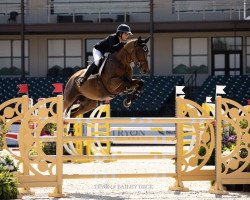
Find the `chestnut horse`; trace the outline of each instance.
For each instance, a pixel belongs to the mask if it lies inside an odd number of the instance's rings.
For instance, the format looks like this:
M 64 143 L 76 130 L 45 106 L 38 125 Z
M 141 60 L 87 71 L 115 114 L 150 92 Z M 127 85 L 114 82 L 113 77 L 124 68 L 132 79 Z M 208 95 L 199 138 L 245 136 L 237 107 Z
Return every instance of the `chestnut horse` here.
M 150 38 L 144 39 L 140 37 L 137 39 L 131 40 L 122 48 L 118 51 L 108 56 L 104 67 L 101 73 L 102 74 L 98 74 L 92 78 L 91 77 L 80 87 L 76 86 L 75 79 L 83 75 L 86 70 L 84 69 L 81 70 L 72 75 L 68 81 L 65 87 L 64 94 L 64 109 L 67 113 L 71 107 L 75 104 L 79 105 L 77 108 L 73 109 L 70 115 L 73 118 L 81 114 L 83 114 L 97 107 L 98 101 L 109 100 L 120 94 L 128 95 L 124 102 L 124 106 L 129 107 L 131 103 L 138 95 L 143 88 L 144 82 L 138 79 L 132 79 L 133 71 L 132 67 L 130 65 L 131 62 L 134 62 L 136 66 L 140 68 L 140 72 L 144 74 L 149 72 L 149 67 L 147 57 L 148 49 L 146 44 Z

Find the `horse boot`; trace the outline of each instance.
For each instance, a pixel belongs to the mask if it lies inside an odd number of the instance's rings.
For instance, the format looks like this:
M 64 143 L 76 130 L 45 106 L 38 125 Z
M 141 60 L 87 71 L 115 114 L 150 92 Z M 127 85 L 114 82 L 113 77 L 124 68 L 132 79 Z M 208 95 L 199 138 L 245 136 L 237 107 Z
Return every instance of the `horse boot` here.
M 70 127 L 68 131 L 68 135 L 74 136 L 75 131 L 74 126 L 73 124 L 70 124 Z
M 96 68 L 97 70 L 97 67 L 94 62 L 87 68 L 87 70 L 84 75 L 84 77 L 80 77 L 77 79 L 76 80 L 76 84 L 80 87 L 84 84 L 89 77 L 95 70 Z

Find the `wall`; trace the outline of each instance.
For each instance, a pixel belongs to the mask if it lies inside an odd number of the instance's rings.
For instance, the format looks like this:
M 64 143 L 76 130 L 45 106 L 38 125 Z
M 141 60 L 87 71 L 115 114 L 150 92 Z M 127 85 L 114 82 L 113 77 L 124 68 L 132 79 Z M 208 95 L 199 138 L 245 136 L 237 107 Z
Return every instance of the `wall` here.
M 250 32 L 236 32 L 238 33 L 230 32 L 215 32 L 217 33 L 209 32 L 197 32 L 195 33 L 156 33 L 154 36 L 154 57 L 154 69 L 155 75 L 172 75 L 172 38 L 177 37 L 206 37 L 209 39 L 208 46 L 208 58 L 209 74 L 198 74 L 198 85 L 202 84 L 205 79 L 211 74 L 211 38 L 221 36 L 243 36 L 243 74 L 247 73 L 245 68 L 246 62 L 245 54 L 246 50 L 245 46 L 245 38 L 246 36 L 250 37 Z M 92 38 L 95 39 L 103 38 L 107 36 L 107 34 L 85 35 L 81 35 L 28 35 L 24 37 L 29 40 L 29 46 L 30 68 L 30 76 L 47 76 L 47 56 L 48 52 L 47 45 L 47 39 L 82 39 L 82 52 L 83 64 L 85 61 L 85 44 L 84 40 Z M 0 39 L 20 39 L 20 36 L 8 35 L 0 35 Z M 138 37 L 140 35 L 145 38 L 149 34 L 134 34 L 133 38 L 134 37 Z M 189 75 L 185 75 L 185 80 L 191 75 L 187 74 Z

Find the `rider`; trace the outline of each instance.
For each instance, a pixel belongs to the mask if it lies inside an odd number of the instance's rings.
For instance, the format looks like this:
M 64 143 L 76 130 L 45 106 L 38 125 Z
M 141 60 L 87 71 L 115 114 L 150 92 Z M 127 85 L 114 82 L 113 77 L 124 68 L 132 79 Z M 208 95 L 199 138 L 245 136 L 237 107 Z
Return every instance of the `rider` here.
M 94 44 L 93 52 L 94 62 L 88 67 L 86 72 L 85 73 L 84 77 L 80 77 L 77 79 L 76 80 L 77 85 L 80 87 L 97 68 L 98 68 L 100 59 L 102 58 L 105 53 L 111 53 L 111 54 L 121 49 L 126 43 L 126 41 L 130 35 L 133 35 L 129 26 L 125 24 L 120 24 L 117 28 L 116 33 L 110 35 L 104 39 L 100 41 L 95 45 Z

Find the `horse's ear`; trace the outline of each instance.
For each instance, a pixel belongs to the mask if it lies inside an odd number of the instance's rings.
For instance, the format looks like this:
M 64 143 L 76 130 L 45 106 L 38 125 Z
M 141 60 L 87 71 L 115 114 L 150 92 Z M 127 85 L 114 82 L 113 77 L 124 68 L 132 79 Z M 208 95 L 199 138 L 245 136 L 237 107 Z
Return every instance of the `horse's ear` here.
M 150 37 L 150 36 L 145 39 L 142 39 L 141 36 L 140 36 L 137 41 L 137 42 L 140 46 L 140 44 L 145 44 L 149 41 Z
M 145 44 L 146 43 L 149 41 L 150 37 L 149 35 L 145 40 Z
M 146 39 L 141 39 L 141 43 L 145 44 L 149 41 L 150 37 L 151 36 L 147 37 Z
M 135 46 L 140 45 L 142 42 L 141 36 L 140 35 L 134 45 Z

